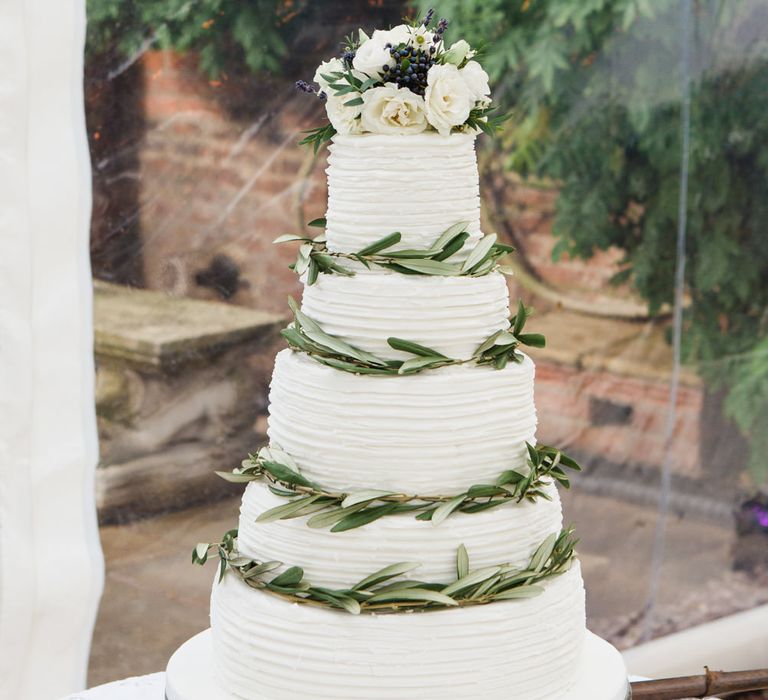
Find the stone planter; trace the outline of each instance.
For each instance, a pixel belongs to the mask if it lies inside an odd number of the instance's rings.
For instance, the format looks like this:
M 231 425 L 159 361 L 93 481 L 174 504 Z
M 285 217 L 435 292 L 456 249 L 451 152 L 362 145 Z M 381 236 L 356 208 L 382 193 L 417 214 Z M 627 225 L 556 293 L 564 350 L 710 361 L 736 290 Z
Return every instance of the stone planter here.
M 95 289 L 95 350 L 97 366 L 97 408 L 101 455 L 97 480 L 97 500 L 101 522 L 113 522 L 183 507 L 227 495 L 230 486 L 213 475 L 213 470 L 229 470 L 264 441 L 259 417 L 266 410 L 268 378 L 277 331 L 285 320 L 280 316 L 215 302 L 173 298 L 154 292 L 98 283 Z

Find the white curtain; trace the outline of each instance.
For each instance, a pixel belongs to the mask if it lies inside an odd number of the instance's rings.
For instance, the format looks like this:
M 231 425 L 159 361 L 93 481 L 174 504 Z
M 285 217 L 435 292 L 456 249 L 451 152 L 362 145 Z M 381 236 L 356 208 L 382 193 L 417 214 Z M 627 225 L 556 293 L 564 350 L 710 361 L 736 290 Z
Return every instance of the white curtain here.
M 24 700 L 51 700 L 84 687 L 92 627 L 103 583 L 103 566 L 95 515 L 93 483 L 97 454 L 93 393 L 91 285 L 88 257 L 88 231 L 90 211 L 90 177 L 85 129 L 82 82 L 85 0 L 0 0 L 0 697 Z

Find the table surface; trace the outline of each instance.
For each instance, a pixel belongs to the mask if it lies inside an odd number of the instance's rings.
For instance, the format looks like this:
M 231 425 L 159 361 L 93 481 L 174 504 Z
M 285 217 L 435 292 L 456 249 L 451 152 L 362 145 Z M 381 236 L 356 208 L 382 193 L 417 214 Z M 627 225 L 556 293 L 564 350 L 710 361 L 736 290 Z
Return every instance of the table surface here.
M 67 697 L 61 700 L 164 700 L 165 678 L 165 673 L 157 673 L 149 675 L 125 679 L 100 686 Z M 639 680 L 637 677 L 631 680 Z
M 156 673 L 150 675 L 130 678 L 102 685 L 67 697 L 61 700 L 165 700 L 165 673 Z

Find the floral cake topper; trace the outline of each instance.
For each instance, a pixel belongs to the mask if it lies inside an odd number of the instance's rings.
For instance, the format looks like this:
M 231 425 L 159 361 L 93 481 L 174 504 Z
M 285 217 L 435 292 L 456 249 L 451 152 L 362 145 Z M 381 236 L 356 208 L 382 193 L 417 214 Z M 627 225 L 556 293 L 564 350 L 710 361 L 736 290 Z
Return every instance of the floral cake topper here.
M 401 24 L 387 30 L 375 30 L 370 37 L 360 28 L 358 34 L 347 38 L 341 56 L 321 63 L 314 76 L 314 85 L 298 80 L 297 87 L 303 91 L 315 94 L 325 101 L 329 124 L 312 130 L 302 143 L 313 143 L 316 148 L 335 134 L 414 134 L 432 130 L 444 135 L 454 132 L 480 130 L 491 133 L 498 129 L 504 117 L 490 117 L 493 111 L 488 76 L 475 57 L 477 52 L 464 40 L 458 40 L 447 48 L 444 37 L 449 20 L 444 19 L 434 22 L 434 11 L 430 10 L 419 23 Z

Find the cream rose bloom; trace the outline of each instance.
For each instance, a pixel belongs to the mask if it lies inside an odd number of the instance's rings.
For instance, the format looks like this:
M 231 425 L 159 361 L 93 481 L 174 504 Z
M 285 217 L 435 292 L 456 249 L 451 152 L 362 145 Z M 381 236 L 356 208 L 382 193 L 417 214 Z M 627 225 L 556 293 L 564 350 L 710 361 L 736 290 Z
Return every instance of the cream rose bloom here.
M 353 99 L 355 95 L 346 95 L 339 97 L 328 95 L 326 102 L 326 111 L 330 122 L 339 134 L 358 134 L 362 133 L 362 126 L 360 118 L 360 106 L 346 107 L 344 103 Z
M 385 134 L 394 133 L 409 134 L 420 133 L 426 129 L 427 123 L 423 98 L 405 88 L 399 88 L 394 84 L 390 83 L 384 86 L 370 89 L 363 93 L 364 104 L 362 106 L 361 119 L 363 130 L 374 133 Z
M 472 94 L 473 97 L 476 102 L 490 102 L 490 94 L 489 77 L 479 63 L 475 61 L 469 61 L 460 71 L 461 76 Z
M 374 30 L 372 37 L 382 40 L 384 44 L 390 43 L 394 46 L 404 43 L 407 44 L 411 36 L 411 27 L 405 24 L 400 24 L 388 30 Z
M 444 62 L 453 64 L 459 66 L 466 58 L 469 59 L 477 53 L 472 50 L 468 42 L 462 39 L 454 43 L 453 43 L 444 56 Z
M 328 95 L 330 94 L 329 85 L 328 81 L 321 76 L 325 75 L 329 75 L 330 73 L 344 71 L 344 66 L 342 60 L 338 58 L 334 58 L 328 61 L 323 61 L 317 69 L 313 79 L 315 83 L 319 86 L 320 90 Z
M 475 101 L 472 92 L 456 66 L 452 64 L 436 64 L 429 69 L 427 76 L 427 85 L 424 98 L 426 109 L 426 116 L 429 123 L 442 135 L 448 135 L 453 127 L 462 125 L 467 119 Z

